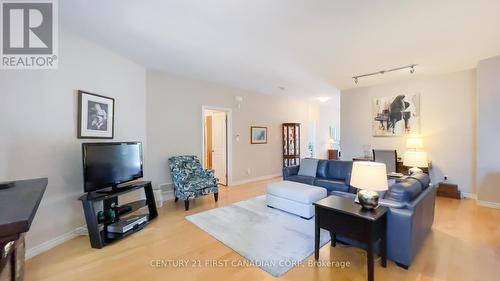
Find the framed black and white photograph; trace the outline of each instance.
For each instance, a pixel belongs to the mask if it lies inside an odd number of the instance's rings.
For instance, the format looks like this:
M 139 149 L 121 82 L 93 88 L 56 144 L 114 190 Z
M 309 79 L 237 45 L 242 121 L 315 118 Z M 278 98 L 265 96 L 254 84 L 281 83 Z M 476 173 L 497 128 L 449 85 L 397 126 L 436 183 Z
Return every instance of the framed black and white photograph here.
M 107 97 L 82 91 L 78 91 L 78 138 L 99 138 L 112 139 L 114 136 L 114 99 Z
M 251 144 L 267 144 L 267 127 L 265 127 L 251 126 Z

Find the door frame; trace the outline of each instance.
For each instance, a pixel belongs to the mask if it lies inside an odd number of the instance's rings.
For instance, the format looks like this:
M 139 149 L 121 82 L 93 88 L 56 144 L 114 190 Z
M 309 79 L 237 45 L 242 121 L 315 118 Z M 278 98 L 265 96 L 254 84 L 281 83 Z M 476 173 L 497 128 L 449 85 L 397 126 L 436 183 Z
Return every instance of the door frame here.
M 202 105 L 201 117 L 202 127 L 201 125 L 202 135 L 201 137 L 202 141 L 202 163 L 205 163 L 206 159 L 205 144 L 205 112 L 210 110 L 215 111 L 221 111 L 226 113 L 226 175 L 226 186 L 230 186 L 232 183 L 232 108 L 227 108 L 215 106 Z

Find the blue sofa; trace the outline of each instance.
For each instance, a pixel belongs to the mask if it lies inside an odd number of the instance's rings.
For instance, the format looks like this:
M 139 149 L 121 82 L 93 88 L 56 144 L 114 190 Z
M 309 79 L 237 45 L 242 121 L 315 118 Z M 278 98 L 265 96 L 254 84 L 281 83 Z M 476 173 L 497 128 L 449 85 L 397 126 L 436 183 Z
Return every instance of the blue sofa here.
M 316 177 L 299 175 L 298 174 L 300 166 L 290 166 L 283 169 L 283 179 L 286 180 L 317 186 L 325 188 L 329 192 L 336 191 L 349 192 L 350 188 L 350 182 L 352 167 L 352 161 L 326 160 L 318 160 L 318 166 L 316 172 Z
M 437 187 L 431 184 L 429 176 L 423 173 L 419 173 L 391 185 L 387 191 L 381 194 L 380 205 L 390 207 L 387 216 L 387 257 L 401 267 L 407 269 L 411 264 L 431 229 L 434 219 L 436 193 Z M 316 178 L 306 178 L 297 175 L 300 166 L 287 167 L 283 169 L 283 180 L 295 181 L 318 186 L 325 187 L 331 195 L 355 199 L 356 189 L 349 186 L 352 163 L 351 161 L 319 160 Z M 341 236 L 337 236 L 337 240 L 349 244 L 360 247 L 365 247 L 357 242 Z M 324 184 L 325 179 L 334 183 Z M 350 163 L 351 170 L 346 169 Z M 322 171 L 327 171 L 326 175 Z

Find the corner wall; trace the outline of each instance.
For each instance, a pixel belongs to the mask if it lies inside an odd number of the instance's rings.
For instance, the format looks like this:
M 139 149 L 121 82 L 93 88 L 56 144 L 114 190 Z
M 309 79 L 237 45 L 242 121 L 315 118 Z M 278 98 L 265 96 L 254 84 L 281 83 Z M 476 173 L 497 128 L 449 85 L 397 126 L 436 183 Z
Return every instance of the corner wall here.
M 500 208 L 500 108 L 500 56 L 480 61 L 478 65 L 478 88 L 477 111 L 477 171 L 478 199 L 481 204 L 493 207 Z
M 84 225 L 84 217 L 81 204 L 77 199 L 83 192 L 81 149 L 81 142 L 96 142 L 109 140 L 77 140 L 77 89 L 115 98 L 115 138 L 111 141 L 146 141 L 145 116 L 145 68 L 83 39 L 61 25 L 59 34 L 60 42 L 59 70 L 0 70 L 0 77 L 0 181 L 45 177 L 49 177 L 49 183 L 30 230 L 27 235 L 28 256 L 35 245 L 39 252 L 73 237 L 75 228 Z
M 341 91 L 341 142 L 342 158 L 347 160 L 363 154 L 362 146 L 367 144 L 376 149 L 398 149 L 398 156 L 403 156 L 406 149 L 406 137 L 372 137 L 372 101 L 375 97 L 392 96 L 404 93 L 421 93 L 421 134 L 424 140 L 424 146 L 423 150 L 427 151 L 432 162 L 431 178 L 433 183 L 443 181 L 444 174 L 449 177 L 450 182 L 456 183 L 464 193 L 476 193 L 475 184 L 475 144 L 476 124 L 475 120 L 476 112 L 476 70 L 468 70 L 459 72 L 429 77 L 410 77 L 402 81 L 369 87 L 358 88 Z
M 304 100 L 260 94 L 209 82 L 182 77 L 159 71 L 147 70 L 147 115 L 148 159 L 146 163 L 150 178 L 155 185 L 172 183 L 167 161 L 170 156 L 188 154 L 202 157 L 202 106 L 212 106 L 232 109 L 232 135 L 228 135 L 232 144 L 232 151 L 229 155 L 232 159 L 232 183 L 239 183 L 258 178 L 281 175 L 282 159 L 282 141 L 281 124 L 285 122 L 301 122 L 301 153 L 304 158 L 306 154 L 307 142 L 307 126 L 309 117 L 310 103 Z M 268 144 L 250 144 L 250 126 L 263 126 L 268 127 Z M 240 108 L 237 107 L 236 96 L 244 97 Z M 250 168 L 250 174 L 246 173 Z
M 331 149 L 331 144 L 328 142 L 330 138 L 330 127 L 336 128 L 337 132 L 337 137 L 341 136 L 340 135 L 340 129 L 341 125 L 340 118 L 341 113 L 340 106 L 340 93 L 324 104 L 320 105 L 319 115 L 317 127 L 317 158 L 328 159 L 328 150 Z M 334 149 L 338 149 L 338 143 L 334 144 Z

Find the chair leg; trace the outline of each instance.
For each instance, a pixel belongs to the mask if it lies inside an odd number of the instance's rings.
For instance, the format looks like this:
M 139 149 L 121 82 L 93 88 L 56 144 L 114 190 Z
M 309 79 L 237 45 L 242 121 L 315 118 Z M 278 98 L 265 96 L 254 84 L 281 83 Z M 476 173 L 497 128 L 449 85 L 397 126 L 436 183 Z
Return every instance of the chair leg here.
M 214 193 L 215 202 L 218 202 L 218 193 Z
M 185 207 L 185 211 L 188 211 L 189 209 L 189 200 L 184 200 Z
M 179 198 L 177 197 L 176 196 L 174 201 L 177 202 L 178 202 Z

